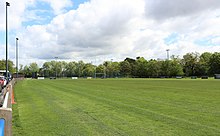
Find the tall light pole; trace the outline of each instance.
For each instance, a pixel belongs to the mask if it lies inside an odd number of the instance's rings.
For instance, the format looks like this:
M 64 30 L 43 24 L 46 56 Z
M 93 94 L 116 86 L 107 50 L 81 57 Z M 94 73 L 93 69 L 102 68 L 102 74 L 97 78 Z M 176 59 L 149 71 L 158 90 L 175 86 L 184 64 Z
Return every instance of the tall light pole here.
M 9 2 L 6 2 L 6 78 L 8 82 L 8 16 L 7 18 L 8 14 L 7 11 L 7 7 L 11 5 L 10 4 Z
M 78 66 L 77 64 L 78 68 L 78 78 L 80 78 L 80 62 L 78 60 Z
M 57 61 L 58 57 L 55 57 L 56 61 L 56 79 L 57 77 Z
M 113 74 L 114 70 L 112 65 L 113 61 L 113 59 L 111 59 L 111 64 L 110 68 L 111 72 L 111 78 L 113 78 Z
M 18 40 L 20 39 L 16 38 L 16 78 L 18 78 Z
M 105 64 L 105 60 L 104 58 L 103 67 L 103 75 L 104 73 L 103 77 L 105 80 L 106 76 L 106 68 Z
M 170 49 L 166 49 L 167 53 L 167 60 L 169 60 L 169 53 Z
M 96 63 L 96 57 L 95 59 L 95 65 L 94 63 L 95 67 L 95 79 L 96 77 L 96 66 L 97 68 Z

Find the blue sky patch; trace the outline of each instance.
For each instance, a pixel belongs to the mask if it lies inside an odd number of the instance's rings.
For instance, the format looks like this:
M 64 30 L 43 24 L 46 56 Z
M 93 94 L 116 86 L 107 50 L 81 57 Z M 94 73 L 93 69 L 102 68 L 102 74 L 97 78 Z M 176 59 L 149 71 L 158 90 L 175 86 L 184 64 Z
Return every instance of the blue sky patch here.
M 55 16 L 53 12 L 53 10 L 48 3 L 44 2 L 41 2 L 37 1 L 36 5 L 33 7 L 29 7 L 28 6 L 27 11 L 29 11 L 30 15 L 30 17 L 27 17 L 27 21 L 22 22 L 23 27 L 24 26 L 39 25 L 41 25 L 48 24 Z
M 34 13 L 34 18 L 33 16 L 31 17 L 26 17 L 29 19 L 26 21 L 22 22 L 22 25 L 25 26 L 40 25 L 49 24 L 52 19 L 56 16 L 53 11 L 53 10 L 50 5 L 49 3 L 40 1 L 37 1 L 36 5 L 32 7 L 28 7 L 27 10 L 27 11 L 32 12 L 33 15 Z M 88 1 L 89 0 L 72 0 L 73 4 L 73 6 L 66 7 L 65 9 L 68 13 L 69 10 L 76 10 L 79 6 L 79 5 L 84 3 Z
M 173 44 L 178 42 L 178 35 L 179 37 L 178 33 L 173 33 L 168 36 L 169 37 L 164 38 L 164 43 L 167 45 Z
M 25 27 L 35 25 L 45 25 L 50 23 L 51 21 L 56 15 L 55 15 L 53 10 L 49 3 L 40 1 L 36 1 L 35 5 L 27 7 L 26 9 L 26 13 L 28 13 L 24 15 L 26 19 L 22 22 L 22 26 Z M 70 10 L 76 10 L 79 6 L 79 5 L 89 1 L 90 0 L 72 0 L 73 4 L 73 6 L 70 6 L 65 8 L 66 12 L 68 12 Z M 5 44 L 5 31 L 0 31 L 0 44 Z M 14 31 L 10 31 L 10 33 L 14 33 Z
M 219 37 L 220 36 L 207 36 L 209 37 L 204 37 L 200 39 L 195 40 L 194 43 L 201 46 L 216 46 L 217 44 L 218 43 L 213 43 L 212 40 Z
M 72 0 L 73 4 L 73 9 L 77 9 L 79 6 L 79 5 L 89 1 L 90 0 Z
M 0 32 L 0 44 L 6 43 L 5 42 L 5 32 Z M 1 47 L 0 46 L 0 48 L 1 48 Z

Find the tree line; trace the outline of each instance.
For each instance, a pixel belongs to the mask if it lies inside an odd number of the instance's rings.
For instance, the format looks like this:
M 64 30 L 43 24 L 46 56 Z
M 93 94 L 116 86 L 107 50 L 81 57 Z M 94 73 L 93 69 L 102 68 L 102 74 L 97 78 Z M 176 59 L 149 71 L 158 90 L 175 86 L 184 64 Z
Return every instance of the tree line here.
M 132 58 L 127 58 L 123 61 L 119 62 L 106 61 L 101 64 L 97 66 L 91 63 L 86 63 L 82 61 L 77 61 L 79 62 L 74 61 L 70 62 L 60 61 L 55 61 L 45 62 L 42 67 L 39 67 L 36 62 L 30 64 L 23 67 L 22 65 L 20 66 L 19 73 L 23 74 L 27 77 L 32 77 L 37 75 L 47 77 L 98 77 L 102 78 L 121 77 L 133 77 L 137 78 L 160 77 L 164 77 L 187 76 L 212 76 L 220 73 L 220 53 L 218 52 L 213 53 L 207 52 L 200 54 L 196 52 L 186 54 L 181 58 L 173 56 L 168 60 L 154 60 L 156 59 L 147 60 L 142 57 L 138 57 L 134 59 Z M 10 70 L 14 72 L 15 68 L 12 61 L 10 61 L 9 71 Z M 5 65 L 4 64 L 4 59 L 0 63 L 0 68 L 4 69 Z

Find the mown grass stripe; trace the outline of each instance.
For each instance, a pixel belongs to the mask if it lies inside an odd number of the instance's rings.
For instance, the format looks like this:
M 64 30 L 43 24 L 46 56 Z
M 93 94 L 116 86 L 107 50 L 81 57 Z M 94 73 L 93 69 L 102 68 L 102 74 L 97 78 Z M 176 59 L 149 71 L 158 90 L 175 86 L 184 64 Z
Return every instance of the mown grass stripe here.
M 217 90 L 218 86 L 220 88 L 219 82 L 215 80 L 193 80 L 191 83 L 191 80 L 148 80 L 138 79 L 134 80 L 126 79 L 116 79 L 112 80 L 25 80 L 17 84 L 15 88 L 15 92 L 18 105 L 20 125 L 23 129 L 23 135 L 75 135 L 216 135 L 220 134 L 220 118 L 218 113 L 220 112 L 220 91 Z M 15 131 L 20 132 L 20 130 L 14 127 Z M 35 130 L 30 130 L 35 128 Z

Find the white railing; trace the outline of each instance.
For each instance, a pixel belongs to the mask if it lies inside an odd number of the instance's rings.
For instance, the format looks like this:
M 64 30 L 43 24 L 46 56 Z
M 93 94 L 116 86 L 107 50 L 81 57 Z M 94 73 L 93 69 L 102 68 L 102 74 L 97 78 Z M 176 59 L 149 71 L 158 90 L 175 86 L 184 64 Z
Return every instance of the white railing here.
M 5 96 L 2 108 L 7 108 L 8 105 L 9 93 L 8 91 Z
M 4 126 L 4 131 L 3 135 L 6 136 L 12 136 L 12 100 L 11 102 L 12 98 L 11 99 L 12 94 L 13 86 L 15 82 L 14 78 L 2 91 L 2 93 L 4 100 L 3 105 L 4 106 L 0 107 L 0 119 L 3 119 L 4 120 L 3 124 L 4 122 L 3 128 Z

